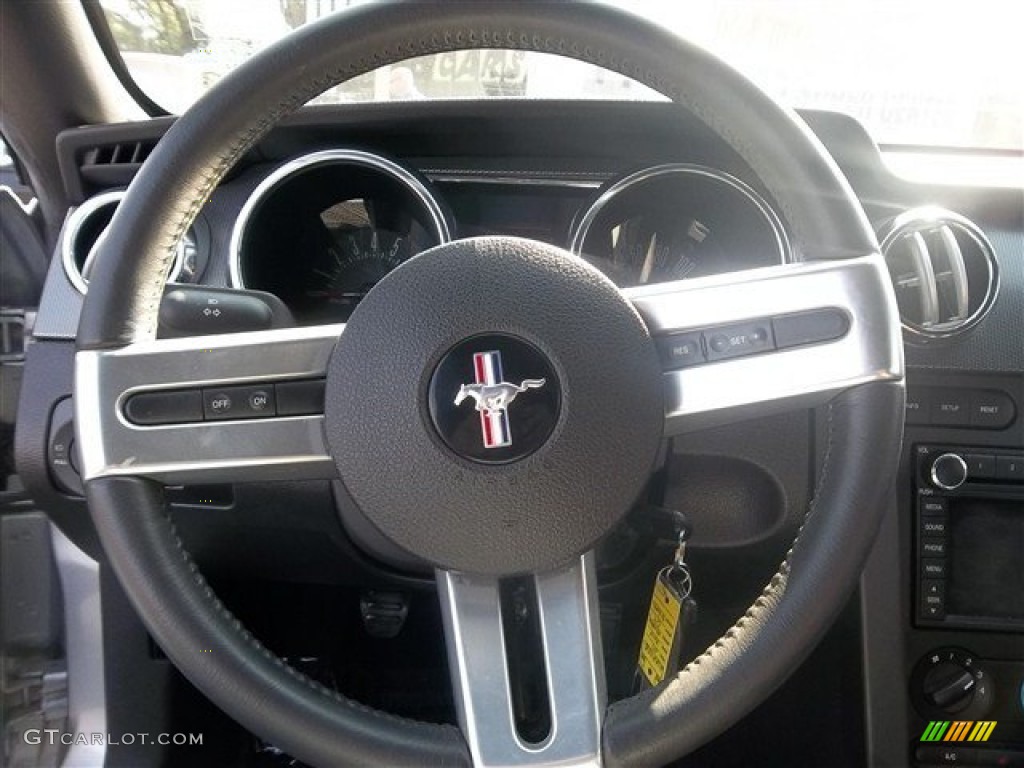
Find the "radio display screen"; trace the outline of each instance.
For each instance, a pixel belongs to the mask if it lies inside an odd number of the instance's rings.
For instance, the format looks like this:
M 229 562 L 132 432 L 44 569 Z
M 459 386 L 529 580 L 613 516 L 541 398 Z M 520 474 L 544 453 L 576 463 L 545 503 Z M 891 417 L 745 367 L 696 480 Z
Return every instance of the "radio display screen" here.
M 951 498 L 949 512 L 950 534 L 950 575 L 947 591 L 947 614 L 959 616 L 1024 621 L 1024 512 L 1020 500 L 1001 500 L 970 498 Z

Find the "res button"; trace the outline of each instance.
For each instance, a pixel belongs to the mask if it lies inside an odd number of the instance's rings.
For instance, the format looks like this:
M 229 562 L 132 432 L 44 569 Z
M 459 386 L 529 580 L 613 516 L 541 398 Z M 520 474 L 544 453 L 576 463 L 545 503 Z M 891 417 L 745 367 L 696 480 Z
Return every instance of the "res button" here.
M 690 334 L 676 334 L 663 337 L 657 339 L 657 345 L 665 370 L 672 370 L 687 367 L 705 362 L 706 358 L 703 351 L 701 333 L 692 333 Z

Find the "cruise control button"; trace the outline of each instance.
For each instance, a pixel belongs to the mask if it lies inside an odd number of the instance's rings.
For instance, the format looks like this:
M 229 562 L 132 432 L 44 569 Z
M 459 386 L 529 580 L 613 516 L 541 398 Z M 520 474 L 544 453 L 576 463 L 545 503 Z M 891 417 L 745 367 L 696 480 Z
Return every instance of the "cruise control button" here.
M 272 385 L 266 386 L 240 386 L 206 389 L 202 390 L 203 410 L 206 420 L 246 419 L 263 418 L 276 415 L 276 404 L 275 391 Z
M 754 354 L 774 349 L 774 343 L 770 322 L 763 322 L 739 324 L 705 332 L 708 360 L 713 361 Z
M 992 390 L 978 390 L 971 393 L 970 425 L 976 427 L 990 429 L 1003 429 L 1012 423 L 1014 416 L 1014 404 L 1010 397 L 1003 392 Z
M 835 308 L 827 308 L 771 318 L 776 347 L 780 349 L 809 344 L 822 343 L 842 338 L 849 331 L 850 323 L 848 315 L 842 310 Z
M 198 422 L 203 421 L 203 407 L 200 391 L 196 389 L 137 393 L 128 398 L 124 407 L 125 416 L 130 423 L 145 426 Z
M 325 406 L 325 380 L 321 379 L 286 382 L 280 382 L 275 385 L 277 400 L 277 415 L 282 416 L 290 416 L 323 414 Z
M 676 334 L 658 338 L 657 345 L 663 366 L 667 370 L 672 370 L 692 366 L 706 361 L 702 347 L 701 335 L 697 333 L 691 334 Z

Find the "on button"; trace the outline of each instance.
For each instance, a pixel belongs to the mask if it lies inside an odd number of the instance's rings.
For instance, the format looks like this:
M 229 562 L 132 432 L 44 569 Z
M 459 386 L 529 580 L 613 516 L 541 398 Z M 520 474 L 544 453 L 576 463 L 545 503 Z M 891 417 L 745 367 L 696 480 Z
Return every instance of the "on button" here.
M 239 386 L 203 389 L 203 410 L 206 420 L 249 419 L 276 416 L 276 405 L 275 392 L 272 385 L 266 386 Z

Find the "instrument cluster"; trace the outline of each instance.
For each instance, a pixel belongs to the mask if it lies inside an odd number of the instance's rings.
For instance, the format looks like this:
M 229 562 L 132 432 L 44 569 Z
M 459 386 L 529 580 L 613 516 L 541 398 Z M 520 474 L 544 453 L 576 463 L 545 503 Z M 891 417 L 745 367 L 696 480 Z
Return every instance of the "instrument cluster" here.
M 610 180 L 598 189 L 583 193 L 577 188 L 516 184 L 461 184 L 451 190 L 452 206 L 444 201 L 443 183 L 432 183 L 420 174 L 385 157 L 363 151 L 338 149 L 312 153 L 287 162 L 264 179 L 244 205 L 232 235 L 230 271 L 232 286 L 272 292 L 287 304 L 301 325 L 345 322 L 367 292 L 389 272 L 422 251 L 460 236 L 484 234 L 529 235 L 563 247 L 597 267 L 621 288 L 686 279 L 783 263 L 791 259 L 789 242 L 779 217 L 761 195 L 740 179 L 712 168 L 685 164 L 659 164 Z

